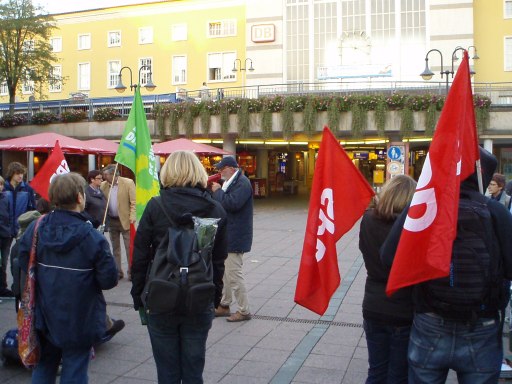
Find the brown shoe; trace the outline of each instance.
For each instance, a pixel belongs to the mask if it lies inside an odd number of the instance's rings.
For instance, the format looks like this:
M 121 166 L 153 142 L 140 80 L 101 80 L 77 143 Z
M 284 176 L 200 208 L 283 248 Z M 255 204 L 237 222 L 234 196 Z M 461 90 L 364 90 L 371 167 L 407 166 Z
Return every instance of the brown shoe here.
M 247 321 L 251 319 L 251 314 L 243 314 L 238 311 L 237 312 L 233 314 L 229 317 L 226 320 L 229 322 L 236 322 Z
M 215 317 L 227 317 L 231 315 L 229 306 L 226 306 L 220 305 L 216 308 L 215 309 Z

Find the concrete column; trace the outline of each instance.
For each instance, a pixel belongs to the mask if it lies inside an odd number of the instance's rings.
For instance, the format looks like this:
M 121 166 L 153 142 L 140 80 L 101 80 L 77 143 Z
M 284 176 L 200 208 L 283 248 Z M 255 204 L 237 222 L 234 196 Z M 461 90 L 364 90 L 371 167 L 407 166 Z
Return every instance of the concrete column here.
M 88 157 L 88 170 L 90 171 L 96 169 L 96 156 L 93 154 L 89 154 Z
M 34 177 L 34 152 L 32 151 L 28 151 L 27 154 L 27 181 L 31 181 Z
M 484 150 L 485 148 L 488 152 L 493 153 L 493 140 L 491 139 L 484 139 Z
M 257 159 L 256 177 L 259 178 L 263 178 L 268 179 L 268 149 L 258 149 L 257 152 Z
M 235 136 L 231 135 L 226 135 L 223 139 L 223 149 L 229 152 L 233 153 L 233 157 L 237 158 L 236 157 L 236 145 Z

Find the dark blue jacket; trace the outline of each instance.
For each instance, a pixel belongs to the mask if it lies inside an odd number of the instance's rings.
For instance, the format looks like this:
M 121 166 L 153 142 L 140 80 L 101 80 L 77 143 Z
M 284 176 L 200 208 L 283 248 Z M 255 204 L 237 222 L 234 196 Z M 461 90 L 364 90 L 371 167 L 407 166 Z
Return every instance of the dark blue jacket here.
M 253 192 L 251 184 L 248 178 L 239 171 L 234 177 L 234 179 L 225 192 L 220 188 L 213 193 L 213 198 L 221 203 L 227 213 L 228 223 L 228 253 L 245 253 L 251 250 L 253 234 Z
M 102 290 L 110 289 L 117 285 L 118 276 L 115 262 L 106 239 L 79 213 L 63 210 L 55 210 L 45 216 L 41 221 L 38 231 L 36 285 L 36 329 L 40 330 L 51 343 L 60 348 L 87 347 L 99 341 L 106 331 L 106 305 Z M 35 222 L 32 222 L 29 226 L 19 242 L 19 254 L 20 266 L 25 272 L 27 269 Z
M 11 224 L 10 215 L 10 206 L 8 198 L 6 194 L 2 192 L 0 195 L 0 238 L 11 238 L 11 233 L 10 222 Z
M 9 180 L 6 180 L 4 192 L 8 198 L 10 206 L 10 230 L 11 232 L 10 237 L 16 238 L 19 227 L 17 220 L 20 215 L 28 211 L 36 209 L 35 204 L 35 194 L 33 189 L 27 183 L 23 182 L 21 183 L 14 189 Z

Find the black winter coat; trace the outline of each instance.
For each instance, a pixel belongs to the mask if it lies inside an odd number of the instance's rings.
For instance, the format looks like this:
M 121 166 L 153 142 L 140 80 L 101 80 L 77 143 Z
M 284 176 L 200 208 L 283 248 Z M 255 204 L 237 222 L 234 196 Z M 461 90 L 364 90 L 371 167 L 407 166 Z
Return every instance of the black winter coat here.
M 381 262 L 379 252 L 380 248 L 384 242 L 393 225 L 394 220 L 388 221 L 379 218 L 374 214 L 374 210 L 371 209 L 365 212 L 361 222 L 359 236 L 359 248 L 362 253 L 367 273 L 363 303 L 363 318 L 394 326 L 403 326 L 412 324 L 413 315 L 412 288 L 398 290 L 391 298 L 386 296 L 385 291 L 390 269 Z
M 213 274 L 213 281 L 216 287 L 214 304 L 216 308 L 220 303 L 223 285 L 224 263 L 227 256 L 226 213 L 220 204 L 212 198 L 208 191 L 198 188 L 183 188 L 173 187 L 160 190 L 161 201 L 166 208 L 166 212 L 175 222 L 179 222 L 183 214 L 190 213 L 194 216 L 205 218 L 220 218 L 212 254 Z M 136 311 L 142 305 L 141 296 L 145 283 L 147 270 L 158 246 L 164 237 L 170 224 L 164 213 L 162 213 L 160 205 L 152 198 L 148 203 L 140 220 L 134 242 L 133 260 L 131 269 L 132 285 L 131 293 Z

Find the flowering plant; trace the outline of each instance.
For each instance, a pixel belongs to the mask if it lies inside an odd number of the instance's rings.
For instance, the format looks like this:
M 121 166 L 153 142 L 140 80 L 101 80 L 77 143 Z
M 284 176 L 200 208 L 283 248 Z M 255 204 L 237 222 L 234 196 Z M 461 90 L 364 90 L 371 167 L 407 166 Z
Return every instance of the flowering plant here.
M 94 114 L 93 119 L 96 121 L 110 121 L 120 117 L 121 115 L 119 111 L 111 107 L 106 107 L 102 108 L 98 108 Z
M 75 122 L 83 120 L 87 118 L 87 112 L 83 110 L 74 109 L 70 109 L 61 113 L 61 120 L 64 122 Z

